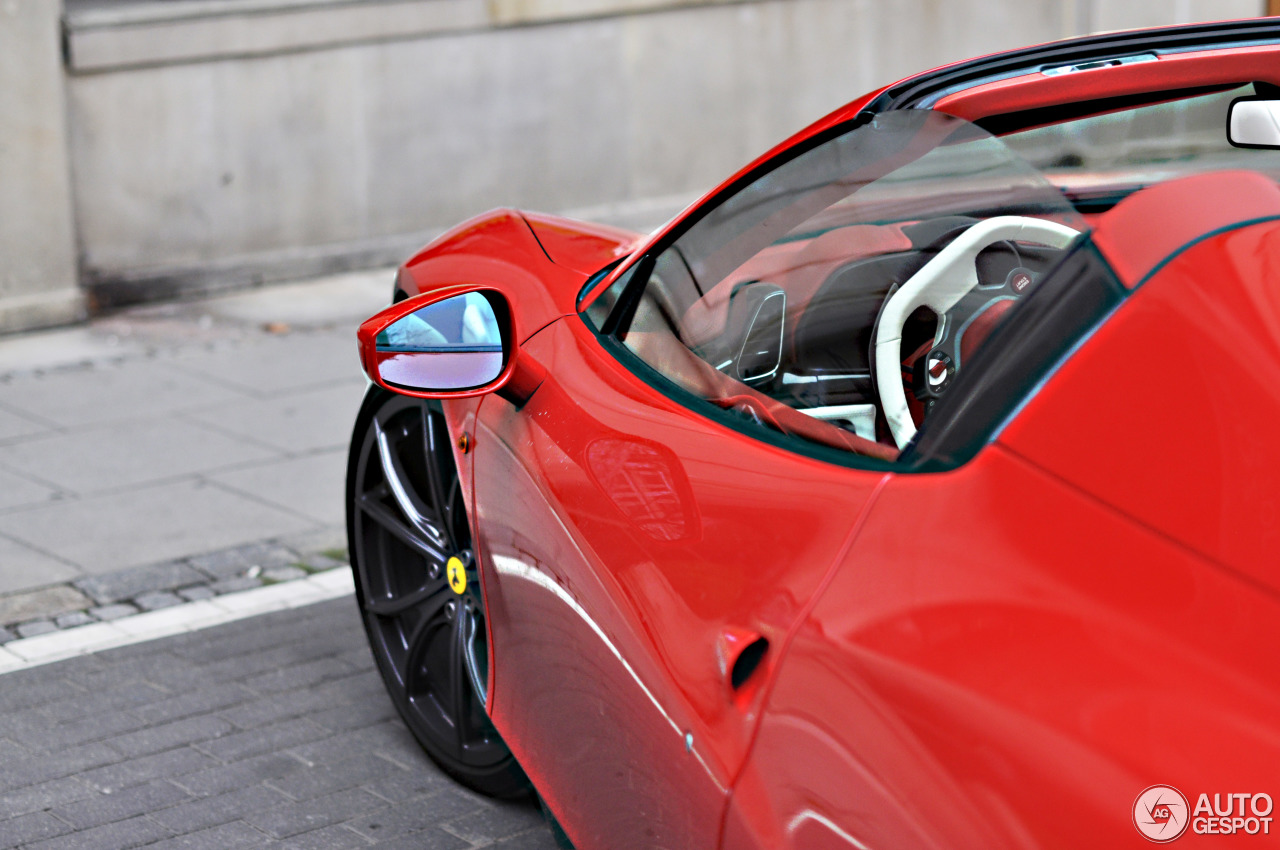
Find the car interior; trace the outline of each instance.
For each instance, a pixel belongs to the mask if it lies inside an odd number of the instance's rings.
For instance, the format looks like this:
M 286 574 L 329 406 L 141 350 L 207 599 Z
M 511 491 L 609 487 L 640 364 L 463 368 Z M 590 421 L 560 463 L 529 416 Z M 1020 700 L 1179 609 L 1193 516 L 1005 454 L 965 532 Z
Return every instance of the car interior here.
M 881 143 L 829 141 L 756 180 L 642 267 L 643 286 L 617 331 L 624 345 L 667 380 L 752 424 L 786 435 L 884 460 L 895 460 L 928 420 L 961 407 L 943 404 L 961 372 L 997 358 L 988 343 L 1003 324 L 1016 323 L 1021 301 L 1032 296 L 1112 208 L 1140 197 L 1145 188 L 1208 171 L 1240 168 L 1280 176 L 1280 155 L 1276 150 L 1235 148 L 1226 138 L 1227 114 L 1233 100 L 1269 93 L 1274 87 L 1235 84 L 1196 88 L 1178 98 L 1167 92 L 1127 101 L 1123 109 L 1057 120 L 1038 112 L 1030 125 L 1005 117 L 992 125 L 999 137 L 958 118 L 936 126 L 914 116 L 890 127 Z

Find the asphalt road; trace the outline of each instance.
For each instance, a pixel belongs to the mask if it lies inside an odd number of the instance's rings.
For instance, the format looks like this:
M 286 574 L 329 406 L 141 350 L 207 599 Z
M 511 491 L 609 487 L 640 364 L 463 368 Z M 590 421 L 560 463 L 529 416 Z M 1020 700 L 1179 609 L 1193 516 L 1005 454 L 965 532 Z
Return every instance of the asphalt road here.
M 0 848 L 120 850 L 137 847 L 227 850 L 264 847 L 318 850 L 371 847 L 428 850 L 481 847 L 550 850 L 556 846 L 534 803 L 499 803 L 472 793 L 447 778 L 426 758 L 398 718 L 377 676 L 351 597 L 331 601 L 0 675 Z

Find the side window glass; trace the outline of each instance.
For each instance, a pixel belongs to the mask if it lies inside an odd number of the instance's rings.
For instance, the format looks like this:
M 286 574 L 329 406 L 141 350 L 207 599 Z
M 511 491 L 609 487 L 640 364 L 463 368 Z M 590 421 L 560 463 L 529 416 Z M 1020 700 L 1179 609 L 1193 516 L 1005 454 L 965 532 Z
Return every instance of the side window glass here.
M 1088 229 L 1061 193 L 995 138 L 961 119 L 922 110 L 879 115 L 873 123 L 840 132 L 776 166 L 706 214 L 657 255 L 639 263 L 592 307 L 604 304 L 591 320 L 608 331 L 663 380 L 724 412 L 749 430 L 760 430 L 805 450 L 833 449 L 893 461 L 931 419 L 953 415 L 957 405 L 943 403 L 950 391 L 966 392 L 961 376 L 1025 298 L 1030 296 Z
M 1048 124 L 1001 135 L 1002 141 L 1075 199 L 1084 209 L 1105 209 L 1123 196 L 1135 173 L 1146 184 L 1209 170 L 1244 168 L 1280 176 L 1280 151 L 1232 147 L 1225 131 L 1229 106 L 1234 99 L 1260 94 L 1258 85 L 1248 84 L 1236 88 Z M 997 116 L 981 123 L 993 132 L 1003 133 L 1007 117 Z

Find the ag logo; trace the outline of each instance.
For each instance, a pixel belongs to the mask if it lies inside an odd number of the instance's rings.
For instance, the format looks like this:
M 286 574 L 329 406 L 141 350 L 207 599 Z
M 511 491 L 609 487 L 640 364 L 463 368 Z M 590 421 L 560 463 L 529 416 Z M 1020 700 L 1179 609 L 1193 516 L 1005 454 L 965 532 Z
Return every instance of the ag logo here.
M 449 558 L 446 567 L 446 572 L 450 587 L 456 594 L 461 595 L 466 591 L 467 583 L 467 578 L 465 568 L 462 560 L 455 556 Z
M 1149 840 L 1156 843 L 1165 843 L 1173 841 L 1183 834 L 1189 824 L 1189 808 L 1186 798 L 1175 788 L 1165 785 L 1152 785 L 1140 793 L 1133 806 L 1133 822 L 1138 831 Z

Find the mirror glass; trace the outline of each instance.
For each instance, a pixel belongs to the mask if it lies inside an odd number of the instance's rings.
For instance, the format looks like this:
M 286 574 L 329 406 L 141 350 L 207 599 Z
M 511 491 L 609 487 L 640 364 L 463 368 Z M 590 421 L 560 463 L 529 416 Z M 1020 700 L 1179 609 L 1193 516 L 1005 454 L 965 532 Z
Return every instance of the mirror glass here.
M 496 379 L 502 372 L 505 361 L 501 329 L 493 306 L 484 293 L 471 292 L 449 298 L 422 308 L 395 321 L 376 336 L 376 347 L 379 375 L 386 383 L 422 391 L 456 391 L 480 387 Z
M 1280 148 L 1280 100 L 1244 99 L 1232 102 L 1228 122 L 1229 140 L 1235 146 Z

